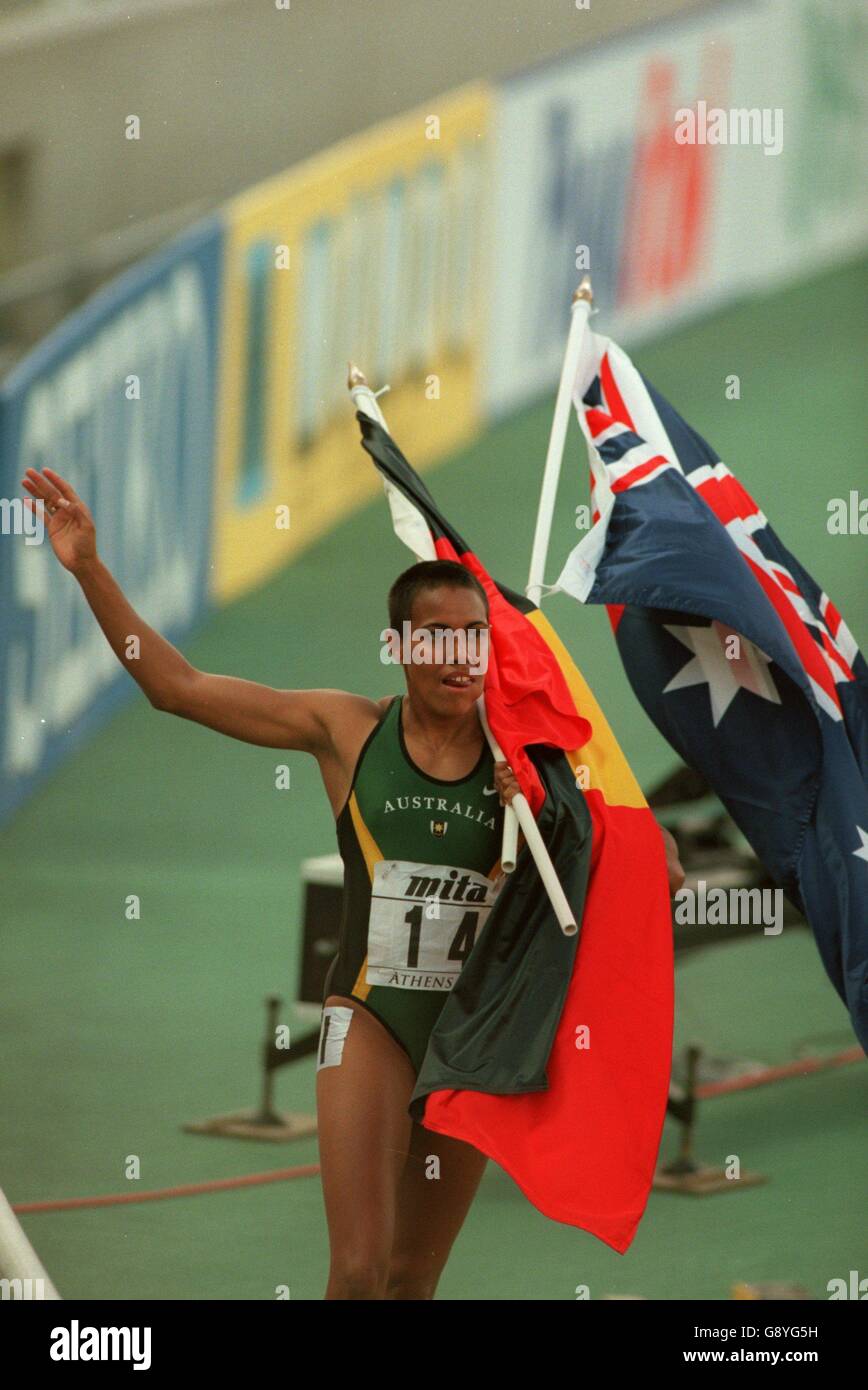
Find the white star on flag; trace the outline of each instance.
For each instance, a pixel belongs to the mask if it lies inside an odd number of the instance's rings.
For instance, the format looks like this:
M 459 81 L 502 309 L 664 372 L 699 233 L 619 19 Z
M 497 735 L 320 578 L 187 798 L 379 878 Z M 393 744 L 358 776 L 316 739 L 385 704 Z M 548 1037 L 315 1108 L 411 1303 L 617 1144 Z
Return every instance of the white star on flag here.
M 772 703 L 782 704 L 768 666 L 771 659 L 756 646 L 722 623 L 715 621 L 710 626 L 694 627 L 664 624 L 666 629 L 694 654 L 693 659 L 686 664 L 664 688 L 663 693 L 707 683 L 711 700 L 713 723 L 716 728 L 739 690 L 744 689 Z M 727 656 L 727 645 L 734 637 L 736 641 L 734 648 L 737 655 Z
M 861 843 L 860 847 L 852 852 L 855 857 L 859 857 L 868 862 L 868 834 L 857 824 L 856 828 L 860 837 Z

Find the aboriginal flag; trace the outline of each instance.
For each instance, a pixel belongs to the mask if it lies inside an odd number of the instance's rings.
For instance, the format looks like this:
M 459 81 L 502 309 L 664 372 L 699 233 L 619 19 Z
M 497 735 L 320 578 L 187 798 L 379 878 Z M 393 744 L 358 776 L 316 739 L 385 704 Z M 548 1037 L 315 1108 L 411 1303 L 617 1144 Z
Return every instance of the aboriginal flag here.
M 469 1143 L 500 1164 L 544 1215 L 589 1231 L 621 1254 L 628 1249 L 648 1201 L 666 1110 L 672 1055 L 673 999 L 672 925 L 665 852 L 661 832 L 595 700 L 550 624 L 530 601 L 496 582 L 440 512 L 425 485 L 381 426 L 359 412 L 363 441 L 384 479 L 396 531 L 420 559 L 448 558 L 467 567 L 483 585 L 489 600 L 491 629 L 485 699 L 490 724 L 528 799 L 580 929 L 573 938 L 563 936 L 527 847 L 504 885 L 432 1033 L 411 1102 L 411 1114 L 427 1128 Z

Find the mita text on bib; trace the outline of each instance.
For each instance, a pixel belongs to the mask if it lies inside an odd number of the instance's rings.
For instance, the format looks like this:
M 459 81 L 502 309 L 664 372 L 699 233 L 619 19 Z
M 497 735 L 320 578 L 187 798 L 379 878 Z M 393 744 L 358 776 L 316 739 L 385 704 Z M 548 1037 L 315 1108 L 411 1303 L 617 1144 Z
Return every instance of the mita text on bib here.
M 486 921 L 496 898 L 496 885 L 487 876 L 467 869 L 386 859 L 375 865 L 368 935 L 367 984 L 409 989 L 450 990 Z

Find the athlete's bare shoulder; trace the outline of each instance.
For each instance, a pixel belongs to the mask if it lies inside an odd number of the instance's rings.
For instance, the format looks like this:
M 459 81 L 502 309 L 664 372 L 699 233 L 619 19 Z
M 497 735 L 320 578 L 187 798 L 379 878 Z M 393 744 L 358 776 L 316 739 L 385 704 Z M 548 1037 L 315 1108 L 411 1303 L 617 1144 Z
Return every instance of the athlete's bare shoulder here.
M 328 742 L 319 755 L 319 763 L 326 789 L 336 816 L 346 799 L 358 759 L 365 742 L 381 720 L 393 696 L 374 699 L 336 690 L 322 690 L 317 692 L 319 713 L 328 734 Z
M 354 763 L 363 743 L 373 729 L 382 719 L 394 696 L 387 696 L 375 699 L 340 690 L 322 690 L 317 692 L 317 703 L 321 718 L 327 730 L 332 751 L 337 753 L 344 761 L 348 759 Z
M 321 689 L 310 693 L 315 696 L 318 710 L 321 718 L 326 725 L 333 741 L 341 736 L 342 731 L 350 727 L 368 724 L 372 725 L 378 722 L 391 697 L 380 700 L 337 689 Z

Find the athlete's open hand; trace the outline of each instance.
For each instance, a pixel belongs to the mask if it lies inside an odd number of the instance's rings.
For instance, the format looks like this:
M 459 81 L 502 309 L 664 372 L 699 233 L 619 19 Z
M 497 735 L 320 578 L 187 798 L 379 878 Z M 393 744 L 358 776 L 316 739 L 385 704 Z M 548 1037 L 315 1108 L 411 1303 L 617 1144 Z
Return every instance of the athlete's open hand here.
M 494 764 L 494 771 L 495 785 L 499 794 L 500 806 L 509 805 L 515 794 L 519 793 L 521 789 L 513 771 L 505 761 L 501 761 Z
M 24 503 L 36 512 L 36 502 L 30 499 L 39 499 L 44 503 L 46 516 L 46 530 L 54 552 L 61 564 L 72 573 L 96 557 L 95 526 L 89 509 L 68 483 L 52 469 L 46 467 L 40 472 L 33 468 L 28 468 L 21 484 L 31 495 Z

